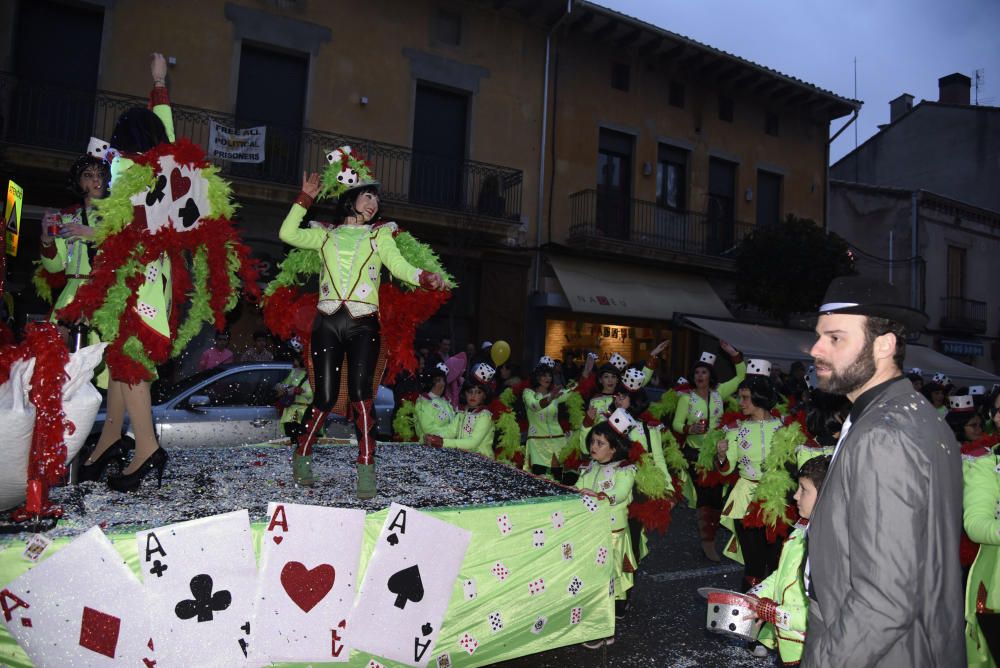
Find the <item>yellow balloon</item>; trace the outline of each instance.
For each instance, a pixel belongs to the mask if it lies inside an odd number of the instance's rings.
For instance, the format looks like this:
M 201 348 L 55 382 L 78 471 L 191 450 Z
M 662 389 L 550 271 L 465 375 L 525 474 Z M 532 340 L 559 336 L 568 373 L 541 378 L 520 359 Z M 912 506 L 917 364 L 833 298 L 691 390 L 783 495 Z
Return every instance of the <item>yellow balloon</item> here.
M 505 363 L 510 358 L 510 345 L 505 341 L 499 340 L 494 342 L 491 349 L 491 357 L 495 365 L 499 366 Z

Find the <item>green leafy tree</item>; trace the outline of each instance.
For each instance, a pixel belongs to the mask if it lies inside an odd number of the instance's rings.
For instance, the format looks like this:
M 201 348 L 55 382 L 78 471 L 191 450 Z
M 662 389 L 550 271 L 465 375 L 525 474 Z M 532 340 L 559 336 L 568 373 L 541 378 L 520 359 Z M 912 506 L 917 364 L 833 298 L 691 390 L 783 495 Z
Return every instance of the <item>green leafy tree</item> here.
M 776 226 L 758 227 L 737 248 L 735 258 L 738 275 L 736 297 L 740 305 L 755 307 L 787 324 L 792 314 L 816 311 L 830 282 L 836 277 L 854 273 L 853 260 L 848 244 L 836 234 L 827 232 L 813 221 L 789 215 L 786 220 Z

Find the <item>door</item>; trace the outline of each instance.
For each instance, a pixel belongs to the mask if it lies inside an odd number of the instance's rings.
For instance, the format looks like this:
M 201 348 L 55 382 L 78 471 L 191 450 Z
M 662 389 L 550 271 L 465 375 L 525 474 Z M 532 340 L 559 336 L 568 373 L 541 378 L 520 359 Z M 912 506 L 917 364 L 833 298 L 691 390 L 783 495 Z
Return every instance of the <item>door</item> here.
M 756 226 L 770 226 L 779 224 L 781 217 L 781 191 L 782 179 L 781 175 L 761 170 L 757 171 L 757 204 L 756 211 L 757 217 Z
M 466 145 L 469 96 L 418 83 L 416 94 L 409 199 L 414 203 L 457 210 L 465 209 L 464 167 L 466 156 Z
M 736 164 L 722 159 L 710 158 L 709 173 L 709 185 L 705 250 L 708 254 L 717 255 L 731 248 L 733 244 L 734 212 L 735 206 Z
M 215 377 L 183 394 L 154 416 L 161 446 L 171 448 L 198 447 L 230 447 L 264 442 L 279 437 L 279 414 L 275 404 L 274 386 L 288 374 L 288 368 L 280 368 L 236 369 Z M 192 396 L 208 397 L 208 405 L 194 406 L 189 402 Z
M 14 69 L 17 81 L 11 104 L 9 125 L 5 129 L 0 118 L 0 130 L 6 130 L 8 140 L 68 150 L 81 154 L 85 151 L 88 138 L 93 134 L 95 101 L 103 24 L 103 11 L 98 8 L 57 3 L 46 0 L 25 0 L 19 3 L 15 28 Z
M 600 132 L 598 160 L 597 187 L 597 227 L 599 232 L 608 237 L 619 239 L 629 239 L 630 221 L 633 137 L 626 134 L 601 128 Z
M 300 162 L 304 113 L 308 72 L 308 57 L 305 53 L 298 54 L 276 51 L 243 42 L 241 54 L 235 121 L 238 128 L 266 126 L 265 160 L 260 164 L 233 163 L 232 174 L 258 179 L 296 184 L 301 182 L 301 166 Z

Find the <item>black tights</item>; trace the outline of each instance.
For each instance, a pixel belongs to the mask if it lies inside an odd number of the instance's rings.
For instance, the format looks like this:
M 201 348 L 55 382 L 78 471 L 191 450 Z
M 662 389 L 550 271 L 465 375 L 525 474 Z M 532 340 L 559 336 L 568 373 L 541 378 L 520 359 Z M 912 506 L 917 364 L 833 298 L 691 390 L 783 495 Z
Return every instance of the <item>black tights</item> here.
M 772 573 L 777 568 L 782 542 L 780 538 L 773 543 L 767 541 L 765 527 L 746 528 L 741 520 L 736 520 L 735 525 L 735 532 L 739 541 L 745 566 L 745 578 L 754 578 L 757 583 Z
M 349 398 L 352 403 L 372 398 L 373 377 L 380 348 L 380 329 L 377 314 L 354 318 L 350 315 L 346 305 L 342 305 L 332 316 L 318 312 L 314 321 L 311 340 L 311 356 L 315 378 L 313 406 L 322 411 L 330 411 L 338 399 L 341 368 L 346 362 Z

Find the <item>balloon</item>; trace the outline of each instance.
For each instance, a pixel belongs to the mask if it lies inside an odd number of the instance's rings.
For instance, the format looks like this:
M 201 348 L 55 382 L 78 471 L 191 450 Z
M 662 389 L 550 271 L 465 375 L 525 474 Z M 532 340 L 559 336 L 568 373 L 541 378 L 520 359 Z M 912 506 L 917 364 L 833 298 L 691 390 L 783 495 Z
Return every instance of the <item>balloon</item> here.
M 510 345 L 505 341 L 499 340 L 494 342 L 491 349 L 491 358 L 495 365 L 499 366 L 505 363 L 510 358 Z

